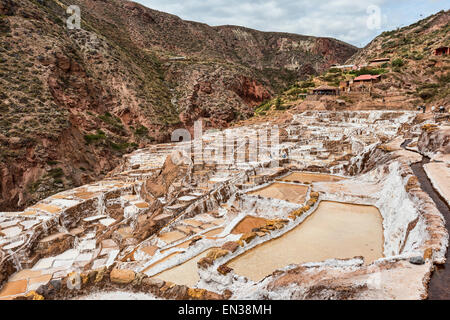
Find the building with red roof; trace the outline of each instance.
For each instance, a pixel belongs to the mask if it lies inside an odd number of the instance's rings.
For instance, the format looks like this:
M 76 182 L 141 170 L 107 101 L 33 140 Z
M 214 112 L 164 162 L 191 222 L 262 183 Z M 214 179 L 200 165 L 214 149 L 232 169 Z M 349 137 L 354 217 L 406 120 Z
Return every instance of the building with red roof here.
M 355 78 L 350 82 L 350 86 L 349 91 L 370 92 L 372 87 L 374 83 L 377 83 L 381 81 L 381 75 L 373 75 L 367 74 L 365 75 L 361 75 Z

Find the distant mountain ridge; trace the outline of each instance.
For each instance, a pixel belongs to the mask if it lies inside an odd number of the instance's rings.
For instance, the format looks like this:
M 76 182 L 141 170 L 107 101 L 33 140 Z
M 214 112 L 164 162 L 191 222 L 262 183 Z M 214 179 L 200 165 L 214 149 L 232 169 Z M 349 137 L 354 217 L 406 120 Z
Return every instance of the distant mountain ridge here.
M 355 47 L 337 40 L 281 33 L 261 32 L 247 28 L 230 26 L 212 27 L 200 23 L 185 21 L 175 16 L 157 11 L 129 1 L 105 0 L 0 0 L 0 123 L 0 207 L 2 211 L 19 209 L 54 193 L 101 178 L 116 166 L 122 155 L 149 144 L 169 140 L 173 129 L 181 127 L 191 128 L 196 119 L 203 117 L 209 127 L 224 127 L 233 121 L 251 116 L 255 106 L 268 99 L 294 81 L 320 72 L 335 63 L 343 63 L 357 51 Z M 65 21 L 68 16 L 65 9 L 70 5 L 78 5 L 81 10 L 81 30 L 67 30 Z

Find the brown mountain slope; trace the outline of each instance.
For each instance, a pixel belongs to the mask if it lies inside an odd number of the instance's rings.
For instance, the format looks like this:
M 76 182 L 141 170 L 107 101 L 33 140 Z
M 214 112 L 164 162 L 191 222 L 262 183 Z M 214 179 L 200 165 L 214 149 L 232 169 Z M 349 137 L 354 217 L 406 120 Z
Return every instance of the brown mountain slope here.
M 156 141 L 167 141 L 173 128 L 190 126 L 200 115 L 208 119 L 211 127 L 224 127 L 231 121 L 252 115 L 254 107 L 293 81 L 324 70 L 334 63 L 342 63 L 356 52 L 356 48 L 336 40 L 278 33 L 265 33 L 234 26 L 212 27 L 199 23 L 184 21 L 175 16 L 152 10 L 128 1 L 75 0 L 0 0 L 0 173 L 0 211 L 15 210 L 56 192 L 98 179 L 115 167 L 123 154 Z M 66 5 L 80 5 L 83 30 L 67 30 L 66 25 Z M 171 59 L 184 55 L 185 59 Z

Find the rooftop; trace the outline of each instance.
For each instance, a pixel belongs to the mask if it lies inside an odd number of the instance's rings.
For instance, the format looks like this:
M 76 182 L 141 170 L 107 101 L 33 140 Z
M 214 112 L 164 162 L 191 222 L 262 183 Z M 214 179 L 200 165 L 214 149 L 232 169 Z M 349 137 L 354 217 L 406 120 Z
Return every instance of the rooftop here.
M 379 75 L 362 75 L 357 77 L 353 80 L 356 81 L 362 81 L 375 80 L 379 78 L 381 76 Z

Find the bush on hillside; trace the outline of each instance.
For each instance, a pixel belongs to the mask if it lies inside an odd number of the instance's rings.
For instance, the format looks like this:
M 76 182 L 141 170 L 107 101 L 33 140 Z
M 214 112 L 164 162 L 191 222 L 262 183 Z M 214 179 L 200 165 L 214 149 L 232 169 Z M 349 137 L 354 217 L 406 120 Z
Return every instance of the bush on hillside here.
M 401 58 L 398 58 L 392 61 L 392 67 L 400 67 L 404 66 L 405 63 L 404 62 Z

